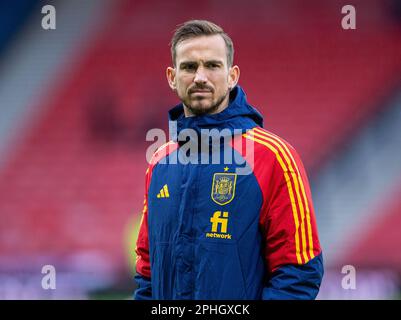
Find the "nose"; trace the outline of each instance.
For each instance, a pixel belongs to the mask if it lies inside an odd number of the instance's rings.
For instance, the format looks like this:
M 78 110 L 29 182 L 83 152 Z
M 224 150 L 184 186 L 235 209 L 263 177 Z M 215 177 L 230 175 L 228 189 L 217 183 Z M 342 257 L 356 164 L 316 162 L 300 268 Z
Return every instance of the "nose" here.
M 203 84 L 207 82 L 207 78 L 205 73 L 203 69 L 204 68 L 198 68 L 198 69 L 195 75 L 194 82 L 197 83 L 201 83 Z

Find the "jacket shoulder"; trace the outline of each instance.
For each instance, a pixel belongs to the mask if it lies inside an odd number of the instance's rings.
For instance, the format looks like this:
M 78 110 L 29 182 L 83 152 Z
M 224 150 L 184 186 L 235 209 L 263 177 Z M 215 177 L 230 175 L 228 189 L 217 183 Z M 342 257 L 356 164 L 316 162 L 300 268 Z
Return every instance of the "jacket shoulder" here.
M 164 158 L 166 157 L 173 152 L 178 149 L 178 143 L 173 141 L 169 141 L 158 148 L 156 150 L 153 154 L 150 161 L 150 166 L 154 166 Z
M 244 134 L 243 137 L 253 143 L 255 157 L 261 158 L 266 160 L 269 159 L 276 159 L 281 155 L 286 155 L 291 156 L 297 154 L 295 149 L 289 142 L 277 135 L 263 128 L 259 127 L 255 127 Z

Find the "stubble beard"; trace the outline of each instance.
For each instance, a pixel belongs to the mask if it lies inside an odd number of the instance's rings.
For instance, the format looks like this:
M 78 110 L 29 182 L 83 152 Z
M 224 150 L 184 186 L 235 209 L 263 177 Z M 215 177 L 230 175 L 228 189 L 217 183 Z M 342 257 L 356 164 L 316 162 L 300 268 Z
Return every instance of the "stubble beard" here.
M 190 99 L 181 100 L 184 105 L 190 112 L 192 114 L 196 116 L 199 116 L 208 114 L 212 114 L 216 112 L 229 94 L 230 90 L 227 90 L 225 94 L 219 97 L 218 99 L 212 106 L 208 107 L 193 107 L 191 103 L 190 104 Z

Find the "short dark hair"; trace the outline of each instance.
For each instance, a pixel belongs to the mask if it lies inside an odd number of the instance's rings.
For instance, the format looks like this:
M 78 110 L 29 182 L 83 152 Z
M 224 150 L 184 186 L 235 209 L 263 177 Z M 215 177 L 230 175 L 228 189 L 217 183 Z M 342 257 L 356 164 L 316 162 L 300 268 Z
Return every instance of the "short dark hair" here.
M 229 67 L 233 66 L 234 48 L 233 43 L 231 39 L 224 31 L 221 27 L 209 21 L 205 20 L 190 20 L 178 26 L 175 32 L 171 41 L 171 51 L 173 64 L 175 67 L 176 61 L 176 46 L 181 42 L 187 39 L 203 36 L 216 35 L 220 35 L 223 39 L 225 41 L 227 54 L 227 62 Z

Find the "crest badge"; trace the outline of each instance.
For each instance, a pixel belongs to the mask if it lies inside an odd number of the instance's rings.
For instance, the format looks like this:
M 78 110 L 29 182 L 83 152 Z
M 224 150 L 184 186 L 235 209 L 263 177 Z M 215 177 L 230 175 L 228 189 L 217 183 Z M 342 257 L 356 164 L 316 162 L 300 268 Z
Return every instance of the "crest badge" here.
M 225 205 L 231 202 L 235 195 L 235 190 L 236 184 L 237 174 L 233 173 L 214 173 L 211 193 L 211 197 L 214 202 L 220 205 Z

